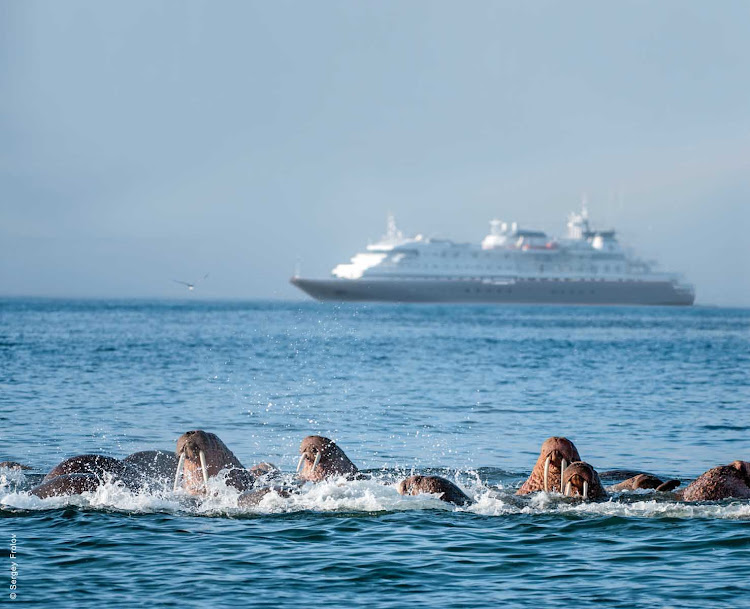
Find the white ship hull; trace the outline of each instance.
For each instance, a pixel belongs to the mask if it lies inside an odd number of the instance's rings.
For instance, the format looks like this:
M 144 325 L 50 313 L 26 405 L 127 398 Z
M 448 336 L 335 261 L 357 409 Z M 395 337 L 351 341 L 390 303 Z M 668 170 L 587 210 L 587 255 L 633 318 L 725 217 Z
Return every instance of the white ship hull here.
M 694 303 L 694 293 L 690 290 L 681 289 L 671 281 L 635 281 L 518 279 L 514 280 L 468 279 L 308 279 L 293 277 L 290 282 L 314 298 L 325 301 L 360 301 L 442 303 L 545 304 L 592 305 L 657 305 L 688 306 Z

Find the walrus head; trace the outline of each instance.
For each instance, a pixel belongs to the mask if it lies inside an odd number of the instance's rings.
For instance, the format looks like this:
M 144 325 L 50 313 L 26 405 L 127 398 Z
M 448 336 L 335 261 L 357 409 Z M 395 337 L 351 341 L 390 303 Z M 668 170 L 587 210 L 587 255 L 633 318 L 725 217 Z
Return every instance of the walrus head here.
M 222 470 L 227 469 L 232 471 L 244 469 L 239 460 L 215 434 L 199 430 L 187 432 L 178 438 L 176 453 L 179 459 L 176 470 L 174 485 L 174 491 L 181 486 L 191 494 L 203 494 L 206 490 L 209 478 L 216 476 Z M 243 481 L 237 486 L 247 487 L 247 482 Z M 228 478 L 227 482 L 233 482 Z
M 542 445 L 539 457 L 531 474 L 516 494 L 521 495 L 543 490 L 547 492 L 557 490 L 564 491 L 562 484 L 562 473 L 569 463 L 580 461 L 580 456 L 573 442 L 563 437 L 550 437 Z
M 684 491 L 682 497 L 685 501 L 703 501 L 718 500 L 728 498 L 750 498 L 750 462 L 737 460 L 728 465 L 710 469 L 695 480 Z
M 448 480 L 444 478 L 436 476 L 429 476 L 415 475 L 407 478 L 399 483 L 398 488 L 398 492 L 402 495 L 418 495 L 423 493 L 434 494 L 439 494 L 442 501 L 456 504 L 461 506 L 471 502 L 471 499 L 457 486 Z
M 344 475 L 355 475 L 359 470 L 339 447 L 330 439 L 320 436 L 309 436 L 304 438 L 300 446 L 300 457 L 297 468 L 297 472 L 300 479 L 315 482 L 321 481 L 330 477 Z
M 592 466 L 580 460 L 569 465 L 563 472 L 562 481 L 565 496 L 579 496 L 584 499 L 596 500 L 605 498 L 607 494 L 602 485 L 598 475 Z

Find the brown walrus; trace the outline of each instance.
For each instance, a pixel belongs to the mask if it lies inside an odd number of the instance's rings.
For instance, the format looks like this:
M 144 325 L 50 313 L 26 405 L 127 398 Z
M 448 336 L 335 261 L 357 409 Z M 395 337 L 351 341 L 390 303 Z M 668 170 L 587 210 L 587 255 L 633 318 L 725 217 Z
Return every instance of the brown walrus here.
M 609 487 L 608 490 L 611 492 L 617 492 L 626 490 L 651 489 L 662 492 L 667 492 L 672 490 L 680 485 L 680 481 L 672 479 L 665 482 L 659 478 L 651 474 L 643 473 L 639 473 L 624 481 Z
M 19 470 L 30 470 L 33 469 L 29 466 L 24 465 L 20 463 L 12 461 L 4 461 L 0 463 L 0 468 L 12 469 Z
M 709 501 L 730 498 L 750 498 L 750 462 L 737 460 L 728 465 L 713 468 L 704 473 L 691 483 L 681 494 L 681 498 L 685 501 Z
M 42 497 L 57 495 L 71 495 L 93 490 L 104 482 L 108 477 L 121 482 L 132 491 L 139 490 L 149 485 L 155 485 L 166 488 L 174 479 L 177 461 L 173 452 L 155 450 L 134 453 L 122 460 L 102 455 L 89 454 L 76 456 L 65 460 L 53 468 L 44 478 L 40 484 L 30 490 L 31 494 Z
M 181 487 L 191 494 L 205 494 L 209 478 L 216 476 L 223 470 L 229 470 L 225 481 L 239 490 L 243 491 L 253 486 L 254 476 L 242 466 L 239 460 L 215 434 L 199 430 L 194 430 L 187 432 L 178 438 L 176 452 L 179 457 L 174 480 L 174 491 Z
M 580 461 L 580 456 L 574 444 L 565 437 L 549 437 L 542 445 L 539 457 L 529 477 L 515 494 L 522 495 L 540 491 L 563 491 L 561 473 L 569 463 Z
M 243 493 L 238 497 L 238 507 L 256 507 L 268 493 L 275 492 L 282 497 L 288 498 L 291 494 L 292 490 L 282 487 L 265 487 L 263 488 L 250 490 Z
M 129 487 L 133 486 L 134 482 L 127 467 L 121 460 L 103 455 L 87 454 L 73 457 L 66 459 L 56 466 L 43 478 L 42 482 L 29 490 L 30 494 L 43 498 L 54 496 L 79 494 L 85 491 L 93 491 L 108 478 L 122 481 Z
M 249 468 L 249 470 L 255 477 L 270 476 L 274 476 L 281 473 L 279 468 L 275 465 L 271 463 L 265 462 L 261 462 Z
M 126 474 L 126 468 L 122 461 L 116 458 L 102 455 L 90 454 L 76 456 L 66 459 L 53 468 L 44 478 L 43 483 L 56 477 L 69 474 L 91 474 L 100 478 L 104 478 L 108 474 L 114 477 L 121 478 Z
M 471 499 L 455 484 L 444 478 L 436 476 L 431 476 L 413 475 L 400 482 L 398 486 L 398 492 L 402 495 L 417 495 L 425 493 L 432 494 L 440 494 L 439 498 L 443 501 L 461 506 L 471 502 Z
M 30 490 L 29 493 L 43 499 L 56 496 L 61 496 L 76 495 L 85 492 L 94 492 L 103 482 L 101 478 L 94 474 L 86 473 L 72 473 L 53 477 L 44 481 Z
M 341 476 L 356 476 L 359 470 L 339 447 L 330 439 L 320 436 L 309 436 L 303 439 L 299 449 L 301 454 L 297 468 L 298 477 L 302 480 L 316 482 L 324 480 L 330 477 Z
M 584 499 L 591 500 L 598 500 L 607 498 L 607 493 L 601 483 L 599 476 L 593 467 L 589 464 L 581 461 L 577 461 L 572 463 L 564 469 L 562 479 L 562 483 L 564 488 L 563 495 L 572 497 L 579 496 Z

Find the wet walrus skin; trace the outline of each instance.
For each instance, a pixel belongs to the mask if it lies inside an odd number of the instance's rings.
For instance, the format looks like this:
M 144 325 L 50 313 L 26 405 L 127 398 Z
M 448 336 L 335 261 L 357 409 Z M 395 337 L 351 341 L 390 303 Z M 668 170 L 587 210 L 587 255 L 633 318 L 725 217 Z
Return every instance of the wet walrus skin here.
M 135 484 L 126 465 L 119 459 L 102 455 L 88 454 L 73 457 L 66 459 L 52 469 L 44 478 L 41 483 L 31 489 L 30 494 L 43 498 L 54 496 L 74 495 L 94 490 L 108 479 L 121 481 L 131 489 Z
M 565 437 L 550 437 L 542 445 L 539 457 L 529 477 L 515 494 L 522 495 L 540 491 L 555 491 L 562 492 L 561 470 L 568 464 L 581 460 L 575 445 Z M 545 467 L 547 471 L 547 482 L 545 486 Z
M 402 495 L 439 494 L 442 501 L 455 504 L 461 506 L 471 503 L 471 499 L 455 484 L 444 478 L 436 476 L 429 476 L 415 475 L 407 478 L 399 483 L 398 488 L 398 492 Z
M 84 492 L 93 492 L 102 484 L 103 480 L 94 474 L 78 473 L 60 475 L 46 480 L 29 491 L 31 494 L 43 499 L 51 497 L 60 496 L 78 495 Z
M 30 467 L 14 461 L 4 461 L 0 463 L 0 468 L 3 468 L 19 470 L 32 470 L 32 468 Z
M 143 486 L 153 486 L 164 489 L 171 488 L 175 477 L 178 461 L 177 455 L 173 451 L 151 450 L 133 453 L 122 460 L 129 472 L 129 476 Z
M 245 469 L 239 460 L 215 434 L 199 430 L 194 430 L 187 432 L 178 438 L 176 454 L 179 458 L 174 484 L 175 491 L 180 486 L 191 494 L 204 494 L 206 490 L 207 479 L 217 476 L 221 470 L 228 470 L 226 483 L 242 491 L 246 490 L 252 487 L 254 480 L 252 473 Z
M 45 497 L 61 495 L 71 495 L 94 490 L 108 479 L 123 483 L 130 491 L 137 491 L 148 485 L 154 484 L 167 489 L 174 479 L 177 463 L 177 459 L 173 452 L 161 451 L 142 451 L 131 455 L 122 460 L 102 455 L 81 455 L 64 460 L 49 472 L 40 484 L 30 490 L 32 494 Z
M 672 479 L 665 482 L 652 474 L 640 473 L 624 481 L 609 487 L 608 490 L 611 492 L 617 492 L 627 490 L 652 489 L 661 492 L 667 492 L 672 490 L 680 485 L 680 481 Z
M 304 438 L 300 446 L 301 456 L 297 466 L 298 477 L 305 481 L 318 482 L 331 477 L 344 476 L 354 477 L 358 474 L 359 470 L 339 447 L 330 439 L 320 436 L 309 436 Z
M 291 489 L 280 487 L 262 487 L 264 488 L 255 489 L 242 493 L 238 498 L 238 507 L 256 507 L 268 493 L 274 492 L 282 497 L 287 498 L 291 495 L 292 491 Z
M 565 496 L 578 497 L 589 500 L 601 500 L 607 498 L 607 493 L 604 488 L 595 469 L 589 464 L 581 461 L 571 463 L 564 471 L 562 481 Z
M 56 477 L 69 474 L 91 474 L 98 477 L 103 478 L 108 474 L 114 477 L 120 478 L 126 475 L 126 467 L 120 459 L 115 458 L 102 455 L 90 454 L 76 456 L 66 459 L 53 468 L 45 477 L 43 483 Z
M 713 468 L 704 473 L 691 483 L 681 494 L 681 498 L 685 501 L 710 501 L 731 498 L 750 498 L 750 462 L 737 460 L 728 465 Z

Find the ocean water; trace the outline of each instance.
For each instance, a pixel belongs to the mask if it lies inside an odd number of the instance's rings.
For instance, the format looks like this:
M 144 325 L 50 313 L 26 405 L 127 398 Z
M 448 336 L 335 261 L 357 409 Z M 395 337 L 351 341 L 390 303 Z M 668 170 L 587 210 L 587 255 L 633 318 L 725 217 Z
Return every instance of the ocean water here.
M 548 493 L 520 498 L 513 494 L 533 466 L 544 438 L 563 434 L 575 442 L 583 459 L 599 469 L 637 469 L 688 481 L 711 467 L 750 457 L 750 310 L 720 309 L 340 305 L 266 302 L 239 303 L 0 300 L 0 457 L 32 465 L 31 475 L 0 469 L 0 599 L 10 601 L 11 561 L 17 564 L 16 602 L 60 607 L 111 606 L 295 606 L 309 601 L 325 607 L 537 607 L 560 606 L 635 607 L 750 607 L 750 500 L 684 504 L 670 496 L 645 492 L 620 493 L 601 503 L 583 503 Z M 333 438 L 371 479 L 308 484 L 288 499 L 271 493 L 255 508 L 238 509 L 236 493 L 216 482 L 212 496 L 199 502 L 174 493 L 132 493 L 113 483 L 77 497 L 40 500 L 23 492 L 31 479 L 70 455 L 94 452 L 121 457 L 141 449 L 172 449 L 182 432 L 199 428 L 218 434 L 246 466 L 271 460 L 292 480 L 302 437 L 315 433 Z M 411 472 L 434 472 L 454 480 L 476 501 L 465 508 L 452 507 L 431 496 L 401 497 L 394 485 Z M 7 558 L 14 539 L 16 559 Z

